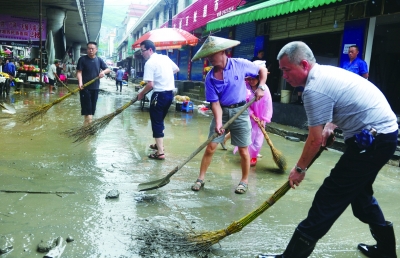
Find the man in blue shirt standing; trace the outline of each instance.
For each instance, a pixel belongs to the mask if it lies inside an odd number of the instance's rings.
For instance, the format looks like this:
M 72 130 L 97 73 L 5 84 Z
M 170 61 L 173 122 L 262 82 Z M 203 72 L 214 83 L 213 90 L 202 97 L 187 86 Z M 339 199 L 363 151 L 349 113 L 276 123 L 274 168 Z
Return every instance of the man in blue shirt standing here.
M 342 68 L 357 74 L 367 79 L 368 79 L 369 75 L 368 71 L 368 67 L 365 61 L 357 57 L 358 53 L 359 53 L 359 49 L 357 45 L 354 45 L 350 46 L 348 51 L 349 61 L 344 63 Z
M 8 59 L 7 59 L 5 64 L 4 65 L 3 72 L 7 73 L 9 76 L 9 78 L 7 82 L 6 81 L 5 90 L 6 94 L 8 95 L 10 91 L 10 86 L 13 86 L 13 82 L 15 75 L 15 65 Z
M 216 132 L 219 136 L 207 145 L 201 163 L 199 176 L 191 188 L 194 191 L 199 191 L 204 185 L 205 175 L 208 168 L 211 163 L 213 155 L 219 143 L 223 142 L 226 133 L 222 125 L 241 110 L 246 103 L 247 89 L 245 85 L 245 77 L 249 76 L 254 77 L 259 76 L 260 82 L 255 94 L 257 100 L 261 99 L 267 86 L 265 84 L 268 72 L 267 68 L 259 66 L 247 60 L 239 58 L 228 58 L 225 51 L 241 43 L 238 41 L 213 36 L 209 36 L 202 46 L 192 58 L 192 62 L 201 58 L 206 58 L 213 67 L 206 76 L 205 85 L 206 100 L 211 103 L 211 107 L 214 117 L 210 125 L 209 133 L 209 137 Z M 248 188 L 248 176 L 250 168 L 250 159 L 248 147 L 251 143 L 251 124 L 247 109 L 229 127 L 231 134 L 231 144 L 237 146 L 241 157 L 242 177 L 234 193 L 241 194 L 247 193 Z

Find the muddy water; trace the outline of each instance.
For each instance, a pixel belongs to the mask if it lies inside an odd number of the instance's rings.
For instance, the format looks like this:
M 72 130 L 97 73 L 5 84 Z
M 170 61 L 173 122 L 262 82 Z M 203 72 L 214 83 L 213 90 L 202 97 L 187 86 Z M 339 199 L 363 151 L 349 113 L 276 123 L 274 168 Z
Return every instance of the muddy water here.
M 141 219 L 150 219 L 156 216 L 172 216 L 192 225 L 195 230 L 216 230 L 225 228 L 233 221 L 241 218 L 257 207 L 285 182 L 288 173 L 279 173 L 272 159 L 268 145 L 264 144 L 262 151 L 263 156 L 255 168 L 251 168 L 248 193 L 244 195 L 234 195 L 234 189 L 240 179 L 239 156 L 232 154 L 233 147 L 228 144 L 228 151 L 218 150 L 207 174 L 205 190 L 195 193 L 190 190 L 191 183 L 197 178 L 202 152 L 171 178 L 171 182 L 163 188 L 146 192 L 137 192 L 137 184 L 161 178 L 182 162 L 207 139 L 210 114 L 197 112 L 187 114 L 175 111 L 173 106 L 166 120 L 165 141 L 166 161 L 149 160 L 147 156 L 150 152 L 148 145 L 153 143 L 147 105 L 141 111 L 139 103 L 133 105 L 111 121 L 107 128 L 92 140 L 78 144 L 72 143 L 73 139 L 66 137 L 64 131 L 82 125 L 78 96 L 73 96 L 51 108 L 44 117 L 28 124 L 19 123 L 16 116 L 0 113 L 0 190 L 43 192 L 51 193 L 12 193 L 0 192 L 0 235 L 6 236 L 14 246 L 13 251 L 1 256 L 9 258 L 32 257 L 44 257 L 36 251 L 37 243 L 43 240 L 72 236 L 76 241 L 67 244 L 62 257 L 139 257 L 135 234 Z M 211 257 L 253 257 L 260 252 L 278 253 L 283 251 L 295 227 L 306 215 L 316 190 L 340 156 L 337 151 L 327 151 L 317 160 L 307 174 L 307 178 L 298 189 L 289 191 L 280 201 L 240 232 L 224 238 Z M 359 242 L 374 243 L 368 228 L 353 217 L 351 209 L 347 209 L 324 238 L 319 241 L 312 257 L 363 257 L 355 248 Z M 399 167 L 385 166 L 375 182 L 375 192 L 388 220 L 394 221 L 396 235 L 400 236 L 400 207 L 397 203 L 399 190 Z M 62 87 L 55 95 L 48 95 L 47 90 L 24 89 L 21 94 L 13 94 L 2 101 L 14 104 L 18 114 L 31 110 L 34 106 L 50 102 L 66 93 Z M 102 88 L 109 93 L 100 95 L 97 107 L 96 118 L 110 113 L 130 100 L 135 94 L 132 86 L 124 88 L 122 93 L 115 92 L 113 82 L 102 79 Z M 275 135 L 270 135 L 275 147 L 284 153 L 290 166 L 296 162 L 303 146 L 302 142 L 291 142 Z M 105 199 L 107 192 L 113 189 L 120 191 L 119 199 Z M 58 194 L 54 192 L 74 192 Z M 400 246 L 399 237 L 396 246 Z

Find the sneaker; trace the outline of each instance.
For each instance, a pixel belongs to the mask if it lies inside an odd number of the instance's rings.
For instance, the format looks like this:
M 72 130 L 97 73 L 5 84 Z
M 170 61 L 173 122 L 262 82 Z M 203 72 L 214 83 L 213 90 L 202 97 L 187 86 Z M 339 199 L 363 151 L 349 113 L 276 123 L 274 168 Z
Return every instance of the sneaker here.
M 257 162 L 257 158 L 251 158 L 250 165 L 252 167 L 256 166 Z
M 262 158 L 263 156 L 264 155 L 258 154 L 257 153 L 257 158 Z
M 50 94 L 54 94 L 56 93 L 52 91 L 51 93 L 50 91 Z

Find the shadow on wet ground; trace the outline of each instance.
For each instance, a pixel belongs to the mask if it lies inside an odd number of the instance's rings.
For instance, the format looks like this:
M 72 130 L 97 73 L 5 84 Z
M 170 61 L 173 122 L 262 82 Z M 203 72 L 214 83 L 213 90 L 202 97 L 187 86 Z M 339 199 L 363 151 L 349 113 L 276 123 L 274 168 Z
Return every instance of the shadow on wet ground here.
M 184 160 L 207 139 L 211 113 L 196 111 L 192 113 L 176 112 L 173 104 L 166 119 L 165 139 L 166 161 L 152 160 L 146 157 L 151 152 L 147 145 L 153 143 L 147 103 L 142 111 L 139 103 L 135 103 L 113 119 L 107 127 L 92 140 L 77 144 L 63 133 L 67 130 L 81 126 L 84 119 L 80 116 L 79 95 L 72 96 L 51 108 L 43 117 L 26 124 L 18 122 L 18 116 L 6 114 L 0 114 L 1 141 L 0 160 L 0 235 L 5 236 L 13 246 L 13 250 L 1 257 L 44 257 L 36 249 L 41 240 L 71 236 L 76 240 L 67 244 L 62 257 L 141 257 L 135 237 L 141 222 L 155 218 L 171 217 L 191 226 L 194 231 L 212 231 L 225 228 L 233 221 L 238 220 L 259 206 L 287 180 L 288 172 L 280 173 L 273 161 L 269 146 L 265 142 L 261 152 L 263 156 L 250 171 L 249 190 L 245 195 L 236 195 L 234 189 L 241 179 L 240 156 L 232 154 L 233 148 L 229 143 L 227 151 L 217 150 L 206 177 L 204 190 L 197 192 L 190 191 L 190 187 L 197 177 L 203 150 L 171 178 L 170 183 L 159 189 L 146 192 L 137 192 L 138 184 L 162 178 Z M 305 180 L 297 190 L 291 190 L 271 208 L 240 232 L 224 238 L 209 257 L 253 257 L 260 252 L 278 253 L 283 251 L 298 223 L 306 216 L 316 190 L 340 156 L 339 152 L 331 150 L 322 154 L 309 171 Z M 351 209 L 347 209 L 324 238 L 320 240 L 311 257 L 363 257 L 355 248 L 359 242 L 374 243 L 368 228 L 353 217 Z M 399 167 L 386 165 L 375 182 L 375 192 L 387 219 L 394 222 L 396 234 L 400 236 L 400 207 L 392 204 L 400 191 L 399 178 Z M 61 86 L 55 94 L 48 94 L 47 89 L 24 89 L 7 97 L 2 101 L 14 104 L 18 115 L 32 111 L 35 106 L 51 102 L 67 93 Z M 124 87 L 122 93 L 116 92 L 114 82 L 103 78 L 100 85 L 105 92 L 100 94 L 95 117 L 99 118 L 114 111 L 136 96 L 133 86 Z M 271 134 L 270 139 L 286 158 L 290 168 L 297 160 L 305 143 L 289 141 L 280 136 Z M 113 188 L 121 193 L 117 199 L 106 199 L 106 194 Z M 153 257 L 172 257 L 167 253 L 158 253 Z M 67 85 L 73 89 L 77 85 Z

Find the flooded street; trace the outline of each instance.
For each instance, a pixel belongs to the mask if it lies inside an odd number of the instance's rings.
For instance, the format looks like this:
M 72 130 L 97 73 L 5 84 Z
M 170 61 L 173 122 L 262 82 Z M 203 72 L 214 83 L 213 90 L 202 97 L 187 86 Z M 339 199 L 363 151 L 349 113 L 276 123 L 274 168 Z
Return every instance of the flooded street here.
M 143 220 L 163 216 L 177 219 L 184 224 L 189 224 L 196 231 L 212 231 L 226 228 L 230 223 L 243 217 L 259 206 L 287 181 L 289 169 L 281 174 L 272 159 L 270 148 L 265 141 L 257 166 L 251 168 L 249 180 L 249 191 L 243 195 L 234 194 L 234 189 L 241 179 L 240 156 L 232 154 L 233 146 L 227 145 L 229 151 L 217 150 L 206 176 L 204 191 L 192 192 L 190 187 L 198 175 L 203 150 L 173 176 L 170 183 L 160 189 L 138 193 L 138 184 L 162 178 L 183 161 L 203 143 L 207 140 L 211 113 L 196 111 L 192 113 L 176 112 L 174 103 L 165 121 L 165 161 L 151 160 L 146 156 L 151 152 L 148 147 L 153 141 L 147 103 L 142 111 L 138 102 L 128 108 L 112 120 L 108 126 L 93 139 L 78 144 L 65 135 L 65 130 L 82 126 L 83 118 L 80 114 L 79 95 L 74 95 L 54 106 L 40 119 L 24 124 L 17 120 L 23 112 L 32 112 L 37 105 L 50 103 L 68 92 L 60 87 L 54 95 L 49 95 L 47 89 L 25 89 L 18 94 L 14 93 L 0 102 L 12 103 L 18 111 L 16 115 L 0 113 L 0 236 L 6 236 L 14 249 L 1 258 L 44 257 L 36 249 L 39 242 L 60 237 L 73 237 L 74 241 L 66 244 L 62 258 L 96 257 L 141 257 L 135 236 Z M 309 170 L 305 179 L 299 188 L 291 190 L 272 207 L 240 232 L 226 237 L 215 248 L 210 257 L 254 257 L 259 253 L 282 253 L 297 225 L 306 216 L 316 190 L 339 158 L 340 152 L 330 150 L 322 154 Z M 375 243 L 367 226 L 358 221 L 352 214 L 351 209 L 347 209 L 324 238 L 319 241 L 311 257 L 336 257 L 341 258 L 364 257 L 357 249 L 358 242 Z M 397 247 L 400 247 L 400 207 L 397 200 L 400 192 L 399 176 L 400 168 L 386 165 L 380 173 L 374 185 L 375 194 L 387 219 L 393 221 L 397 238 Z M 101 87 L 104 91 L 99 96 L 95 118 L 99 118 L 114 111 L 131 100 L 136 94 L 132 86 L 124 87 L 122 93 L 115 91 L 114 81 L 101 79 Z M 289 168 L 296 163 L 303 147 L 304 142 L 291 142 L 277 135 L 269 134 L 271 139 L 277 149 L 285 155 Z M 118 199 L 106 199 L 106 194 L 115 188 L 120 194 Z M 153 257 L 171 257 L 155 253 Z M 68 88 L 75 89 L 77 85 L 68 84 Z

